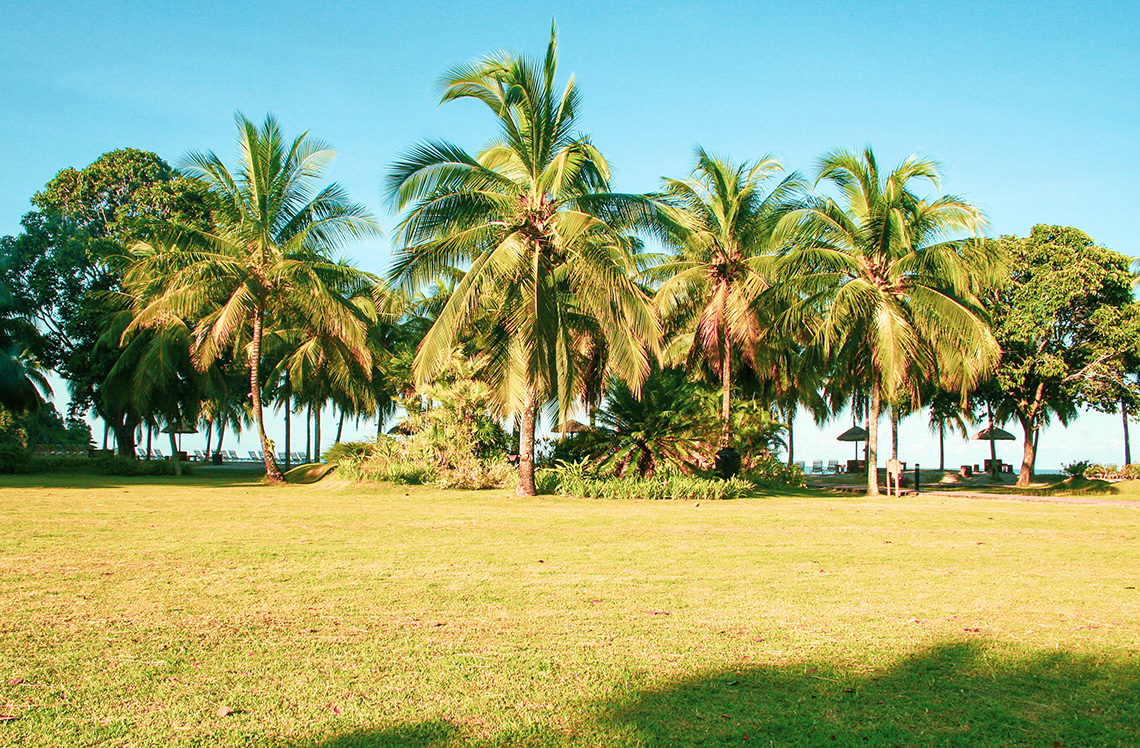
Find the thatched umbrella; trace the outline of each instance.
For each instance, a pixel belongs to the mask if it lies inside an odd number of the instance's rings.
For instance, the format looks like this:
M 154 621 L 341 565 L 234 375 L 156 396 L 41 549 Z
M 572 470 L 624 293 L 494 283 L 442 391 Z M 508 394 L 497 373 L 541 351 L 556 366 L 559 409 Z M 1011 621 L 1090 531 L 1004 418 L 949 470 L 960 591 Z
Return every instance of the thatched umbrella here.
M 177 450 L 181 452 L 181 434 L 189 434 L 198 433 L 197 428 L 193 425 L 181 420 L 168 424 L 160 433 L 175 434 L 177 441 Z
M 971 437 L 972 440 L 981 440 L 990 442 L 991 460 L 991 473 L 995 478 L 998 473 L 998 465 L 996 455 L 996 441 L 1015 441 L 1016 437 L 1009 432 L 995 426 L 991 422 L 990 426 L 978 432 Z
M 561 428 L 553 429 L 555 433 L 569 434 L 582 432 L 591 430 L 590 427 L 573 419 L 568 419 Z
M 857 426 L 853 426 L 841 434 L 837 438 L 838 441 L 851 442 L 855 442 L 855 459 L 858 460 L 858 442 L 866 441 L 868 437 L 867 431 L 861 427 Z

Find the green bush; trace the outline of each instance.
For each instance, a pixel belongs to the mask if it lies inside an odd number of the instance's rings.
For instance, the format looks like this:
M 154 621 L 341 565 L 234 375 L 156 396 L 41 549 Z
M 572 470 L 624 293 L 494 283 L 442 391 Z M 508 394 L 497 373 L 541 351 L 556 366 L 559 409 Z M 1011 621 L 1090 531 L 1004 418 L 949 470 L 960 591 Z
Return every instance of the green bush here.
M 1063 466 L 1063 472 L 1070 477 L 1084 477 L 1091 465 L 1089 461 L 1086 460 L 1082 461 L 1077 461 Z
M 0 473 L 7 474 L 26 472 L 30 459 L 27 451 L 21 444 L 14 442 L 5 442 L 0 444 Z
M 724 480 L 668 471 L 659 471 L 651 477 L 628 475 L 621 477 L 596 475 L 591 467 L 584 463 L 566 464 L 554 471 L 542 471 L 543 488 L 550 488 L 552 477 L 557 478 L 557 492 L 584 498 L 633 499 L 652 500 L 723 500 L 739 498 L 753 488 L 750 483 L 738 479 Z
M 53 473 L 97 475 L 123 477 L 138 476 L 171 476 L 175 474 L 173 462 L 166 460 L 145 461 L 111 456 L 93 458 L 60 456 L 30 457 L 22 463 L 14 462 L 7 463 L 3 460 L 4 448 L 0 446 L 0 472 L 31 474 L 49 474 Z M 193 472 L 188 462 L 181 462 L 183 475 Z
M 324 461 L 331 463 L 346 460 L 350 460 L 357 461 L 362 460 L 368 456 L 373 448 L 374 444 L 369 442 L 338 442 L 328 449 L 323 456 Z
M 750 466 L 743 471 L 740 477 L 758 487 L 770 488 L 787 487 L 804 487 L 806 483 L 806 477 L 801 469 L 795 465 L 789 466 L 768 453 L 755 458 Z

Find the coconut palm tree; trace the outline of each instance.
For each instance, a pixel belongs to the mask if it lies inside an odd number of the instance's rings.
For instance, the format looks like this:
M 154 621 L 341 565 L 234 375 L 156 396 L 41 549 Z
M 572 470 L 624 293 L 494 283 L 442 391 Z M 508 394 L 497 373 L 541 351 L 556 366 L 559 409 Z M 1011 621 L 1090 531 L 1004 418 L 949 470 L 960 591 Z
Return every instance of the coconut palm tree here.
M 759 302 L 762 294 L 769 290 L 773 252 L 771 240 L 777 220 L 801 182 L 794 173 L 773 184 L 783 167 L 772 157 L 737 165 L 697 148 L 697 166 L 688 180 L 665 179 L 664 189 L 655 199 L 657 207 L 651 227 L 673 252 L 673 257 L 652 270 L 654 277 L 662 280 L 654 301 L 671 335 L 681 337 L 688 343 L 688 366 L 706 362 L 721 382 L 721 432 L 718 447 L 729 445 L 731 414 L 732 364 L 734 352 L 756 369 L 756 345 L 770 322 Z
M 331 260 L 331 252 L 346 240 L 379 233 L 379 229 L 364 207 L 350 202 L 345 191 L 337 184 L 319 185 L 333 154 L 328 146 L 304 133 L 290 142 L 285 139 L 275 118 L 268 116 L 260 127 L 238 113 L 240 163 L 232 173 L 214 153 L 191 153 L 182 169 L 205 184 L 214 227 L 203 229 L 167 222 L 151 226 L 124 278 L 145 301 L 137 311 L 134 327 L 155 326 L 171 314 L 193 323 L 192 348 L 195 365 L 204 370 L 224 351 L 231 350 L 247 364 L 253 415 L 261 443 L 268 481 L 278 484 L 283 478 L 264 428 L 262 405 L 262 348 L 264 332 L 285 326 L 301 328 L 343 342 L 366 370 L 371 368 L 366 340 L 368 324 L 351 302 L 352 292 L 367 275 L 346 263 Z
M 593 322 L 606 333 L 610 369 L 635 386 L 646 376 L 660 332 L 646 294 L 632 281 L 634 242 L 621 232 L 646 205 L 638 197 L 609 193 L 609 165 L 590 140 L 576 131 L 580 94 L 572 79 L 559 93 L 556 87 L 556 37 L 553 31 L 542 63 L 503 53 L 449 71 L 443 79 L 443 102 L 469 98 L 485 103 L 498 120 L 500 135 L 475 157 L 453 144 L 432 141 L 416 147 L 394 166 L 387 181 L 389 194 L 401 209 L 411 208 L 399 227 L 400 248 L 391 277 L 408 288 L 431 282 L 454 266 L 466 268 L 419 348 L 415 359 L 415 379 L 426 383 L 447 364 L 458 340 L 479 324 L 487 361 L 484 373 L 495 386 L 504 409 L 522 418 L 518 494 L 534 495 L 534 438 L 537 407 L 554 400 L 563 419 L 581 389 L 582 363 L 573 346 L 579 332 Z
M 996 364 L 999 350 L 977 297 L 980 290 L 1001 268 L 1000 258 L 977 238 L 986 221 L 979 209 L 951 195 L 925 200 L 913 192 L 918 181 L 939 185 L 938 164 L 912 155 L 888 175 L 881 175 L 874 155 L 869 147 L 860 154 L 840 149 L 821 157 L 816 183 L 828 182 L 838 190 L 840 198 L 814 197 L 785 217 L 777 234 L 782 247 L 781 274 L 804 294 L 799 309 L 804 319 L 815 318 L 814 336 L 827 350 L 844 354 L 836 361 L 868 389 L 867 408 L 868 454 L 868 494 L 877 495 L 877 429 L 882 402 L 898 402 L 904 390 L 918 399 L 920 381 L 936 374 L 943 386 L 957 392 L 969 391 Z

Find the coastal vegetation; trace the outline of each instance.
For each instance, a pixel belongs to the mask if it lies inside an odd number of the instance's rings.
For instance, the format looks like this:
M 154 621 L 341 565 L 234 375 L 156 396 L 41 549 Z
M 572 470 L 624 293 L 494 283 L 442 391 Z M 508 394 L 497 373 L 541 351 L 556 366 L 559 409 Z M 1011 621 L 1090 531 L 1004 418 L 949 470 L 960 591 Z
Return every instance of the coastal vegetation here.
M 940 165 L 915 154 L 888 171 L 871 148 L 828 151 L 804 174 L 788 171 L 771 155 L 736 161 L 698 146 L 691 174 L 663 179 L 656 192 L 614 193 L 609 161 L 582 128 L 580 88 L 560 78 L 554 34 L 540 59 L 502 53 L 447 71 L 442 80 L 442 103 L 482 105 L 494 116 L 490 141 L 477 153 L 445 141 L 424 141 L 405 152 L 378 181 L 400 216 L 387 278 L 361 271 L 339 254 L 360 238 L 380 235 L 376 220 L 325 175 L 334 152 L 308 133 L 289 138 L 271 115 L 260 126 L 238 114 L 239 161 L 231 167 L 213 153 L 191 153 L 175 168 L 153 153 L 113 150 L 83 169 L 65 168 L 39 193 L 19 235 L 0 238 L 0 426 L 10 462 L 48 443 L 30 423 L 49 405 L 45 371 L 54 370 L 69 383 L 69 424 L 91 414 L 105 425 L 103 442 L 131 460 L 162 431 L 177 457 L 176 432 L 204 428 L 219 452 L 226 432 L 255 428 L 267 480 L 278 484 L 292 463 L 292 417 L 304 415 L 308 461 L 321 459 L 320 413 L 331 403 L 341 417 L 377 420 L 376 455 L 388 451 L 385 429 L 422 437 L 383 470 L 435 478 L 457 469 L 478 477 L 455 484 L 492 485 L 511 479 L 520 495 L 535 496 L 545 454 L 539 423 L 564 434 L 584 426 L 552 461 L 583 462 L 602 479 L 669 471 L 709 478 L 721 453 L 741 452 L 745 469 L 782 451 L 793 468 L 793 421 L 801 410 L 820 423 L 847 411 L 866 426 L 868 464 L 878 466 L 880 414 L 889 413 L 895 457 L 898 418 L 928 407 L 934 430 L 1019 423 L 1025 447 L 1017 483 L 1032 481 L 1042 423 L 1071 420 L 1082 406 L 1121 413 L 1125 430 L 1139 403 L 1140 331 L 1129 260 L 1073 228 L 1039 225 L 1026 237 L 989 238 L 982 208 L 939 191 Z M 285 419 L 285 444 L 276 446 L 266 433 L 267 406 Z M 494 450 L 476 449 L 475 432 L 498 429 Z M 867 493 L 878 493 L 877 470 L 866 470 Z M 465 463 L 446 457 L 474 449 Z

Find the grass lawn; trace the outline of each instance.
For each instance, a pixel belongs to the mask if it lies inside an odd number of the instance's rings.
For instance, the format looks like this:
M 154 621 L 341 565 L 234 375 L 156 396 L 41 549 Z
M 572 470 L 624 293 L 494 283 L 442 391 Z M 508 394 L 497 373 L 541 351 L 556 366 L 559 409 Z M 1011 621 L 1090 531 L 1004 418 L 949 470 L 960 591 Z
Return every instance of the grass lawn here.
M 161 479 L 19 476 L 0 479 L 0 715 L 0 746 L 406 746 L 412 748 L 463 746 L 1138 746 L 1140 734 L 1140 509 L 925 497 L 896 500 L 805 493 L 725 502 L 626 502 L 561 498 L 518 499 L 505 492 L 442 492 L 434 489 L 321 483 L 270 489 L 237 472 Z

